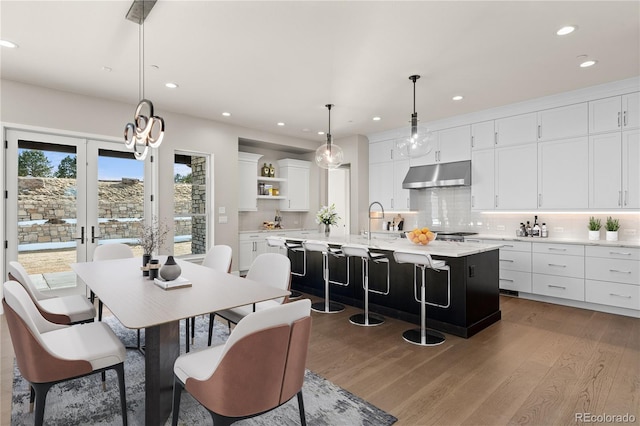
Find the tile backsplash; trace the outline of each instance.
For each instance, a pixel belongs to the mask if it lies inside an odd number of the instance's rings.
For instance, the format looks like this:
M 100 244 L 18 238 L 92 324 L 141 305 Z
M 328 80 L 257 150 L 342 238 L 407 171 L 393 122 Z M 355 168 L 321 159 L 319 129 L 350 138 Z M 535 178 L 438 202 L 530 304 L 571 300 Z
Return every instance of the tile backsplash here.
M 535 215 L 538 215 L 538 222 L 547 224 L 549 237 L 573 239 L 587 239 L 587 226 L 590 216 L 600 217 L 603 226 L 601 230 L 601 239 L 605 238 L 604 224 L 609 215 L 620 220 L 619 240 L 636 241 L 640 239 L 640 212 L 619 212 L 597 213 L 587 211 L 583 212 L 560 212 L 556 213 L 542 212 L 512 212 L 508 213 L 494 212 L 481 212 L 471 211 L 471 189 L 467 187 L 456 187 L 421 190 L 411 190 L 411 205 L 418 213 L 408 215 L 406 220 L 409 227 L 426 226 L 438 230 L 466 231 L 497 235 L 514 236 L 517 228 L 521 222 L 529 221 L 533 224 Z

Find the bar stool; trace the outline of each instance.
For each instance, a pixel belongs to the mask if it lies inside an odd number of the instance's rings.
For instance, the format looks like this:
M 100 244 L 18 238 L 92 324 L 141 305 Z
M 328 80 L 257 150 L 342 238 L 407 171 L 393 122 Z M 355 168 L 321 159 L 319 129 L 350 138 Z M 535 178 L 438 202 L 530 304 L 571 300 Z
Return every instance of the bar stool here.
M 292 275 L 302 276 L 306 275 L 306 254 L 301 244 L 292 243 L 288 243 L 285 238 L 278 236 L 268 236 L 266 239 L 267 246 L 272 247 L 276 247 L 280 250 L 290 251 L 299 252 L 303 252 L 304 258 L 304 268 L 303 273 L 296 273 L 292 271 L 291 272 Z M 291 290 L 290 291 L 289 299 L 295 299 L 300 297 L 303 295 L 299 291 Z
M 364 313 L 352 315 L 349 320 L 352 324 L 364 326 L 374 326 L 384 323 L 384 318 L 378 314 L 369 314 L 369 293 L 374 293 L 384 295 L 388 295 L 390 286 L 389 273 L 389 259 L 384 254 L 378 253 L 371 254 L 367 246 L 349 244 L 345 244 L 341 248 L 345 256 L 352 257 L 360 257 L 362 262 L 364 298 Z M 373 290 L 369 288 L 369 261 L 380 264 L 386 264 L 387 274 L 387 286 L 385 291 Z
M 414 251 L 394 251 L 394 258 L 397 263 L 410 263 L 414 264 L 414 299 L 421 304 L 421 327 L 418 329 L 411 329 L 404 332 L 403 337 L 405 341 L 422 346 L 435 346 L 441 344 L 445 341 L 445 336 L 441 333 L 426 327 L 426 305 L 442 308 L 448 308 L 450 305 L 450 268 L 445 261 L 432 259 L 430 255 L 424 252 Z M 427 268 L 440 272 L 446 270 L 447 272 L 447 303 L 443 305 L 426 301 L 426 276 L 425 272 Z M 417 267 L 421 270 L 421 286 L 420 299 L 417 295 Z
M 349 286 L 349 267 L 347 262 L 347 282 L 331 281 L 329 275 L 329 255 L 336 257 L 345 257 L 340 249 L 331 248 L 327 242 L 314 240 L 307 240 L 302 243 L 305 251 L 314 251 L 322 253 L 323 265 L 323 278 L 325 286 L 325 298 L 324 302 L 317 302 L 312 304 L 311 309 L 314 311 L 324 313 L 335 313 L 343 311 L 345 309 L 344 305 L 330 301 L 330 296 L 329 287 L 330 283 L 345 286 Z

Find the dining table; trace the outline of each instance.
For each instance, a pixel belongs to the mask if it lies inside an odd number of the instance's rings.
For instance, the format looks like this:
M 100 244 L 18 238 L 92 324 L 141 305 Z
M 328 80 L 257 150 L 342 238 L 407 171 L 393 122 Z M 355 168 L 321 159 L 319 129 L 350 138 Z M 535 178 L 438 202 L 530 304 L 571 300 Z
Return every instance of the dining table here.
M 287 296 L 290 292 L 232 274 L 222 272 L 188 261 L 176 259 L 181 271 L 181 277 L 189 282 L 190 286 L 164 290 L 141 272 L 142 258 L 122 259 L 75 263 L 70 265 L 77 275 L 126 328 L 145 330 L 145 425 L 163 425 L 172 409 L 173 365 L 180 353 L 179 320 Z M 166 261 L 166 256 L 158 256 L 161 265 Z

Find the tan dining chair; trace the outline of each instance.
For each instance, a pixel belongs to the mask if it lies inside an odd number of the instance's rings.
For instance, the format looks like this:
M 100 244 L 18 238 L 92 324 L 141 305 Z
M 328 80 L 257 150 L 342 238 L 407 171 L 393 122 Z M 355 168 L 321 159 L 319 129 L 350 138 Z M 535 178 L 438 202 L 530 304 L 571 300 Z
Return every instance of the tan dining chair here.
M 183 388 L 210 412 L 215 426 L 229 425 L 238 420 L 258 416 L 278 407 L 297 395 L 301 424 L 306 425 L 302 390 L 311 326 L 310 299 L 303 299 L 251 313 L 243 318 L 234 329 L 226 343 L 181 355 L 174 364 L 174 381 L 172 426 L 178 425 L 181 395 Z
M 70 324 L 88 322 L 94 321 L 96 313 L 94 307 L 84 295 L 79 294 L 64 296 L 57 296 L 45 294 L 37 289 L 24 268 L 18 261 L 10 261 L 8 268 L 8 279 L 19 283 L 24 287 L 42 316 L 51 322 L 59 324 Z
M 257 256 L 251 265 L 247 273 L 246 278 L 280 289 L 289 290 L 291 279 L 291 263 L 288 257 L 278 253 L 264 253 Z M 250 313 L 277 306 L 285 302 L 289 298 L 277 298 L 279 299 L 269 300 L 226 310 L 215 312 L 214 315 L 218 315 L 227 321 L 230 327 L 231 323 L 237 324 L 243 318 Z M 210 326 L 208 345 L 211 345 L 212 334 L 211 321 Z
M 126 401 L 124 375 L 124 363 L 126 351 L 123 345 L 107 324 L 99 322 L 69 326 L 53 323 L 40 314 L 35 304 L 23 286 L 13 281 L 9 281 L 4 284 L 4 297 L 2 302 L 20 374 L 30 385 L 30 411 L 35 401 L 35 425 L 40 426 L 44 423 L 45 405 L 48 391 L 55 384 L 76 378 L 102 372 L 103 389 L 105 386 L 105 371 L 113 369 L 117 372 L 123 425 L 127 425 Z
M 207 252 L 203 260 L 202 265 L 215 270 L 226 273 L 231 273 L 232 257 L 232 250 L 230 246 L 226 245 L 213 245 Z M 195 317 L 185 318 L 185 348 L 186 352 L 190 352 L 189 338 L 189 334 L 191 334 L 191 344 L 194 344 L 195 330 Z M 211 338 L 214 318 L 214 314 L 212 312 L 209 316 L 209 346 L 211 343 Z

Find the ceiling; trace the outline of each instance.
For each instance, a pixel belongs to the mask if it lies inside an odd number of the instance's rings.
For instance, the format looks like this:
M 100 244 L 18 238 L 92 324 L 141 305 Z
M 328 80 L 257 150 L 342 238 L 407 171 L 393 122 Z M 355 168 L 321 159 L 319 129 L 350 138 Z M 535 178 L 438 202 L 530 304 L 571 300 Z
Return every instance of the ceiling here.
M 423 76 L 416 84 L 417 110 L 421 121 L 435 120 L 640 75 L 640 1 L 492 1 L 173 1 L 159 0 L 145 21 L 145 96 L 154 102 L 157 113 L 171 111 L 298 138 L 323 141 L 317 131 L 327 131 L 327 103 L 333 103 L 331 126 L 333 137 L 367 134 L 407 126 L 413 108 L 411 74 Z M 1 76 L 5 79 L 130 103 L 133 111 L 138 100 L 139 74 L 138 25 L 124 19 L 132 1 L 1 1 L 0 6 L 0 38 L 18 43 L 19 49 L 0 48 Z M 579 54 L 599 60 L 594 67 L 579 69 Z M 562 38 L 555 31 L 567 24 L 578 25 L 578 30 Z M 177 82 L 177 90 L 164 87 L 165 82 Z M 453 102 L 452 95 L 464 95 L 463 101 Z M 224 110 L 232 113 L 232 117 L 222 117 Z

